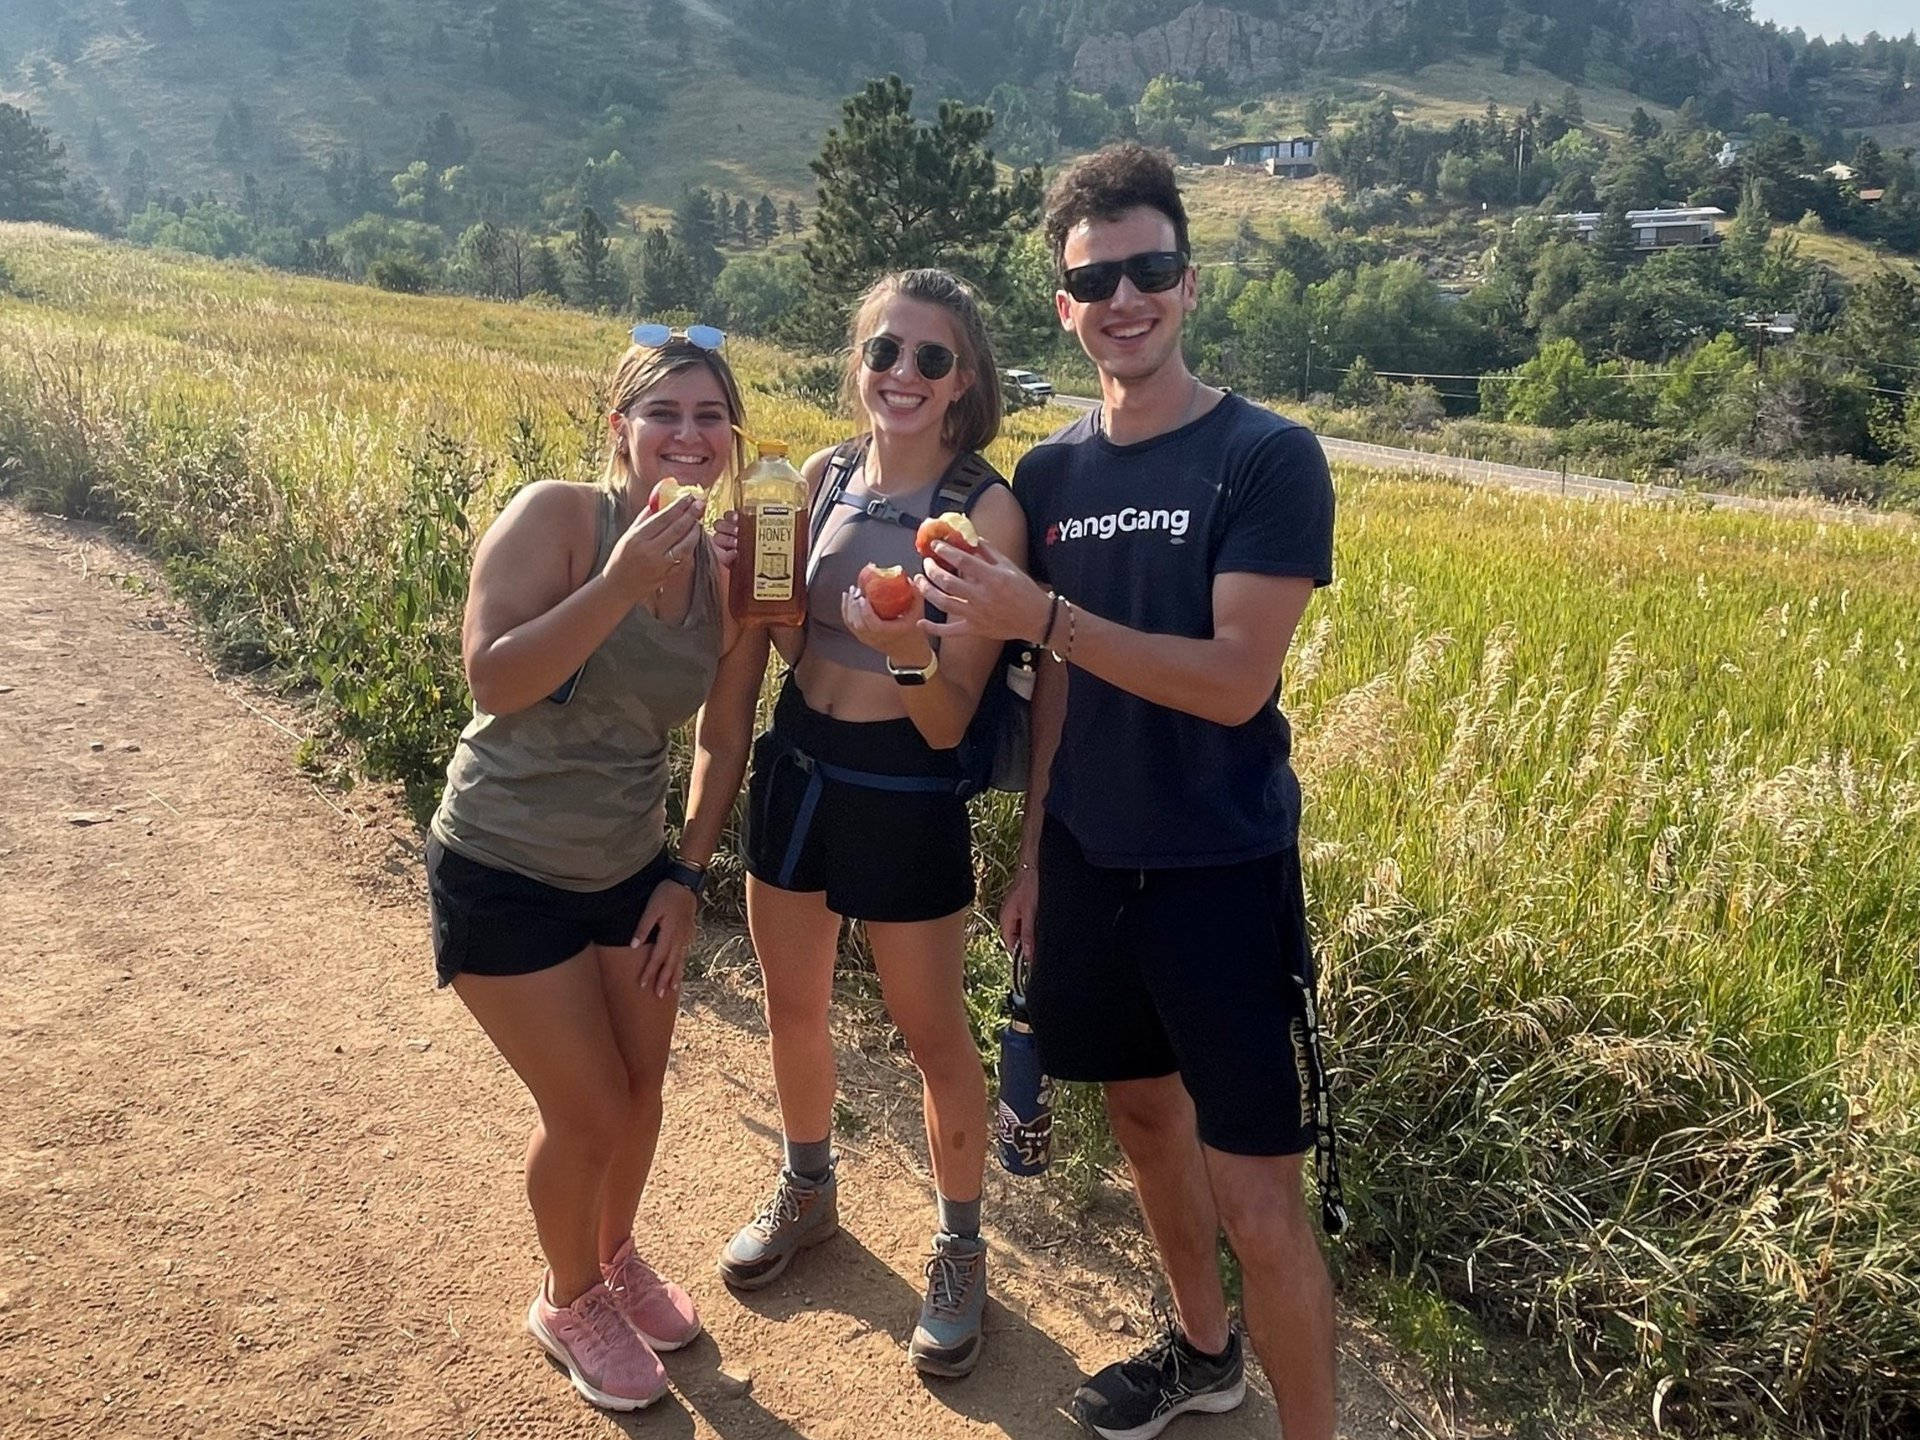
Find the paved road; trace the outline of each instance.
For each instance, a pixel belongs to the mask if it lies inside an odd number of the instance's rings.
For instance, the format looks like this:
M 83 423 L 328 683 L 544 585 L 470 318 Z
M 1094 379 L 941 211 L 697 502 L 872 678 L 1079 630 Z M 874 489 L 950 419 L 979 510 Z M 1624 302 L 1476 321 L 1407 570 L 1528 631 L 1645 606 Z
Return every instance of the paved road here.
M 1526 467 L 1332 437 L 1321 436 L 1322 447 L 1330 460 L 1376 469 L 1408 470 L 1445 476 L 1479 484 L 1492 484 L 1582 498 L 1673 499 L 1726 508 L 1765 512 L 1787 512 L 1815 518 L 1853 523 L 1906 523 L 1906 517 L 1877 511 L 1800 501 L 1685 490 L 1653 484 L 1640 484 L 1604 477 Z M 1098 403 L 1090 398 L 1061 395 L 1055 401 L 1070 409 L 1092 410 Z

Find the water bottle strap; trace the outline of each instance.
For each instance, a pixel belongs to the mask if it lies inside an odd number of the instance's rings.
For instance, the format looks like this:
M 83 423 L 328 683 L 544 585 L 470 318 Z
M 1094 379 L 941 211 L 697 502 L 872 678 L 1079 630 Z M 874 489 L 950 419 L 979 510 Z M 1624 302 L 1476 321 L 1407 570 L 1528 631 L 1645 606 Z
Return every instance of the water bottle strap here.
M 1317 1007 L 1312 978 L 1294 976 L 1300 994 L 1306 1031 L 1306 1053 L 1310 1074 L 1300 1077 L 1302 1084 L 1309 1087 L 1314 1120 L 1315 1176 L 1321 1207 L 1323 1227 L 1329 1237 L 1337 1237 L 1346 1231 L 1350 1218 L 1344 1202 L 1331 1093 L 1322 1055 Z

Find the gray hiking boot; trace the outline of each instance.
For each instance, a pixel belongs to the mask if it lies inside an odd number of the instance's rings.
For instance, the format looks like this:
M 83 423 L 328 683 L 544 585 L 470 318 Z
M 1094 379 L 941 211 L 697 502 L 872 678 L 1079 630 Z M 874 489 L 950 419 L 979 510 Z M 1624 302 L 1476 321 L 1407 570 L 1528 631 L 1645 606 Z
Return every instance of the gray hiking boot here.
M 943 1233 L 934 1236 L 933 1255 L 926 1267 L 928 1290 L 909 1349 L 910 1362 L 923 1374 L 954 1377 L 968 1375 L 976 1364 L 983 1342 L 982 1319 L 987 1296 L 987 1249 L 984 1240 Z
M 769 1284 L 780 1276 L 798 1251 L 828 1240 L 838 1231 L 836 1178 L 831 1171 L 824 1183 L 813 1185 L 783 1169 L 776 1187 L 754 1220 L 739 1231 L 727 1245 L 717 1266 L 721 1276 L 731 1287 L 752 1290 Z

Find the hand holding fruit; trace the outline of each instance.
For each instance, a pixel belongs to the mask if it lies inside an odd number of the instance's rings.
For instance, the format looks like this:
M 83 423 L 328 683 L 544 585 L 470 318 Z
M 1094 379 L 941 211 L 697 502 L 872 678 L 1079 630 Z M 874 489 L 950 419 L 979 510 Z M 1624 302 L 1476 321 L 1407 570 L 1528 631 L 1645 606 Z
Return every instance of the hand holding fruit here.
M 877 567 L 870 564 L 861 570 L 856 584 L 842 596 L 842 621 L 850 635 L 883 654 L 898 668 L 916 668 L 925 665 L 933 652 L 920 627 L 923 608 L 903 567 Z
M 690 487 L 694 492 L 655 507 L 653 495 L 614 545 L 604 571 L 606 578 L 637 604 L 656 592 L 692 554 L 704 536 L 699 523 L 706 496 L 696 487 Z M 671 482 L 662 482 L 657 492 Z
M 931 635 L 970 635 L 1001 641 L 1014 640 L 1037 641 L 1044 630 L 1051 603 L 1048 593 L 978 534 L 959 533 L 958 542 L 935 536 L 924 550 L 923 574 L 914 581 L 926 603 L 946 612 L 945 623 L 923 620 L 920 627 Z M 922 526 L 921 536 L 927 536 L 927 527 L 955 517 L 940 516 Z

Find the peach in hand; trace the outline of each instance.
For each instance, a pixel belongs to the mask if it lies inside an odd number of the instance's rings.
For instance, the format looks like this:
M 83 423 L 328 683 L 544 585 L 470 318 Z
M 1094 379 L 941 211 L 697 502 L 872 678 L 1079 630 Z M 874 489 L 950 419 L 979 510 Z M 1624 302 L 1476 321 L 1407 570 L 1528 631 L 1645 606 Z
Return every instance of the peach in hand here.
M 867 563 L 857 575 L 858 588 L 877 617 L 884 621 L 896 620 L 906 614 L 916 597 L 915 589 L 901 566 L 880 567 Z

